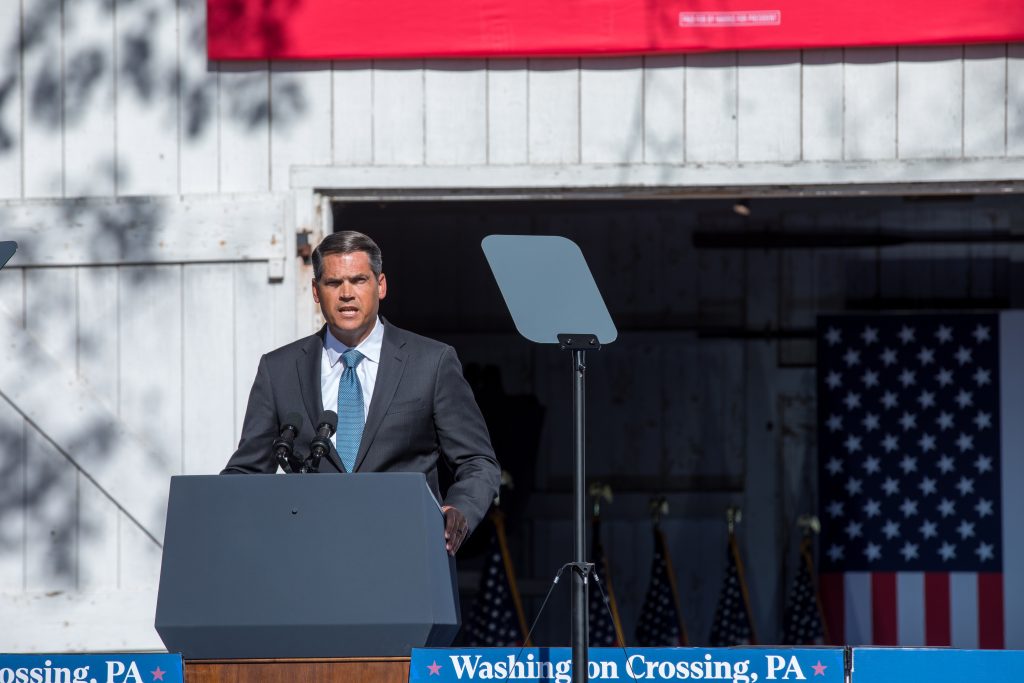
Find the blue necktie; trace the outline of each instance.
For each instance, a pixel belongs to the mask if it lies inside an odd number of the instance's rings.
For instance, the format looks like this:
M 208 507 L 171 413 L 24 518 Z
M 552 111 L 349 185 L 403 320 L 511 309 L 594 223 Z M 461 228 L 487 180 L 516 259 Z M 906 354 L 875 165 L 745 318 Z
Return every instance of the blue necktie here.
M 340 379 L 338 397 L 338 426 L 336 440 L 337 451 L 347 471 L 352 473 L 364 428 L 364 403 L 361 385 L 355 369 L 365 356 L 355 349 L 350 349 L 341 355 L 345 366 Z

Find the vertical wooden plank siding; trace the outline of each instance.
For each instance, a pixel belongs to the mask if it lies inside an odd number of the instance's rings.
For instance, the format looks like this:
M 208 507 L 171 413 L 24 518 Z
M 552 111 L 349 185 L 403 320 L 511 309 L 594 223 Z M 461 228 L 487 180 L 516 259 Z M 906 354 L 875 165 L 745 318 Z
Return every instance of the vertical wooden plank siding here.
M 963 73 L 963 151 L 965 157 L 997 157 L 1006 154 L 1006 123 L 1007 47 L 1003 45 L 970 45 L 964 47 Z
M 810 50 L 803 53 L 801 104 L 802 129 L 801 133 L 802 159 L 806 161 L 838 160 L 843 158 L 844 126 L 843 108 L 844 66 L 841 49 L 827 50 Z
M 64 79 L 63 114 L 64 126 L 64 195 L 71 197 L 94 196 L 112 196 L 115 191 L 114 166 L 114 72 L 113 16 L 110 6 L 105 3 L 81 2 L 64 2 L 63 6 L 64 18 L 64 47 L 61 54 Z
M 686 78 L 685 57 L 680 55 L 646 57 L 643 64 L 644 106 L 644 152 L 643 161 L 647 163 L 682 163 L 684 154 L 684 123 L 685 83 Z
M 0 3 L 0 26 L 6 27 L 5 38 L 8 42 L 5 46 L 8 57 L 0 62 L 0 199 L 19 198 L 22 194 L 22 145 L 24 85 L 22 74 L 23 51 L 15 46 L 21 41 L 22 6 L 20 2 Z
M 220 145 L 217 115 L 219 100 L 219 86 L 216 64 L 208 65 L 206 57 L 206 0 L 179 0 L 178 53 L 180 57 L 180 80 L 178 88 L 179 143 L 180 155 L 179 184 L 181 194 L 214 193 L 220 191 L 219 163 Z
M 374 163 L 378 165 L 418 165 L 424 163 L 424 76 L 422 60 L 397 61 L 376 63 L 373 74 Z
M 800 159 L 801 135 L 801 59 L 798 51 L 778 51 L 774 52 L 745 52 L 738 55 L 737 154 L 739 161 L 792 161 Z
M 271 70 L 271 190 L 282 191 L 290 188 L 290 168 L 295 165 L 325 165 L 331 162 L 330 136 L 332 120 L 331 74 L 328 62 L 310 62 L 299 65 L 274 63 Z
M 234 438 L 234 340 L 233 329 L 234 289 L 233 266 L 220 264 L 192 264 L 183 266 L 183 304 L 185 312 L 183 334 L 183 472 L 187 474 L 214 474 L 220 471 L 233 450 Z
M 585 163 L 636 163 L 644 161 L 644 73 L 642 57 L 615 59 L 582 59 L 580 66 L 580 162 Z
M 896 98 L 896 50 L 892 48 L 845 49 L 844 90 L 844 158 L 850 160 L 891 159 L 896 156 L 896 119 L 897 115 Z
M 25 526 L 27 517 L 26 480 L 26 470 L 27 456 L 25 438 L 26 427 L 21 416 L 4 398 L 0 396 L 0 466 L 4 474 L 0 479 L 0 499 L 8 501 L 8 508 L 0 518 L 0 570 L 0 586 L 2 591 L 17 592 L 24 590 L 26 581 L 25 568 Z M 6 315 L 23 326 L 24 301 L 23 272 L 20 268 L 0 270 L 0 315 Z
M 219 166 L 220 191 L 225 193 L 260 192 L 270 190 L 270 118 L 271 114 L 270 77 L 266 63 L 255 65 L 247 63 L 221 62 L 216 64 L 219 92 L 217 101 L 216 120 L 220 137 Z
M 176 84 L 177 56 L 177 5 L 159 0 L 137 0 L 130 3 L 119 3 L 115 14 L 116 66 L 116 174 L 118 195 L 125 196 L 176 194 L 179 190 L 179 113 Z
M 1024 44 L 1012 44 L 1008 46 L 1007 59 L 1006 104 L 1007 135 L 1006 152 L 1008 156 L 1024 156 Z
M 22 38 L 22 63 L 24 79 L 24 126 L 22 131 L 23 151 L 23 196 L 28 198 L 59 197 L 63 195 L 63 110 L 64 82 L 60 60 L 56 56 L 61 55 L 63 47 L 61 8 L 48 0 L 24 0 L 23 5 L 23 26 L 35 26 L 31 41 Z
M 425 64 L 424 95 L 425 139 L 425 160 L 427 165 L 481 165 L 487 162 L 487 82 L 484 60 L 428 60 Z
M 271 298 L 271 285 L 267 282 L 266 265 L 261 263 L 238 263 L 232 265 L 234 295 L 233 320 L 234 378 L 234 426 L 231 443 L 237 444 L 250 391 L 262 355 L 276 348 L 273 310 L 268 304 Z M 226 463 L 231 453 L 227 453 L 221 466 Z
M 903 47 L 899 49 L 898 74 L 898 158 L 956 158 L 963 154 L 963 116 L 964 96 L 963 73 L 963 48 L 959 46 L 942 46 L 938 47 Z
M 118 267 L 81 267 L 77 270 L 77 363 L 79 376 L 87 380 L 96 396 L 112 411 L 117 411 L 119 386 L 118 361 L 120 342 L 117 334 L 118 308 Z M 118 581 L 117 567 L 120 544 L 120 530 L 125 522 L 123 515 L 110 498 L 86 477 L 79 473 L 79 505 L 78 509 L 79 545 L 78 563 L 79 589 L 93 591 L 116 588 Z
M 526 59 L 488 60 L 486 73 L 487 83 L 487 157 L 490 164 L 525 164 L 528 156 L 528 75 Z
M 535 164 L 572 164 L 580 162 L 579 71 L 579 61 L 575 59 L 529 59 L 528 86 L 529 90 L 528 105 L 528 162 Z
M 372 63 L 368 61 L 333 62 L 332 69 L 332 91 L 333 95 L 332 116 L 332 161 L 338 165 L 371 165 L 373 158 L 373 83 Z
M 686 91 L 685 102 L 686 109 L 685 154 L 686 163 L 737 161 L 737 55 L 733 52 L 687 55 Z

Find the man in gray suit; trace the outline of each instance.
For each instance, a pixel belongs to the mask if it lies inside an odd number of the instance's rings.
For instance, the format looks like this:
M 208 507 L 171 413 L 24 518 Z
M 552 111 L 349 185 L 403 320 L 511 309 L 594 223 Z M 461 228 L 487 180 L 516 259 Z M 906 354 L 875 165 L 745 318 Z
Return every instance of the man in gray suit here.
M 436 460 L 443 457 L 455 476 L 443 500 L 446 546 L 452 556 L 485 514 L 498 490 L 500 473 L 485 423 L 452 347 L 395 327 L 378 316 L 379 301 L 388 293 L 379 246 L 364 234 L 349 231 L 331 234 L 313 251 L 313 294 L 327 324 L 317 333 L 265 354 L 260 361 L 247 406 L 239 444 L 223 473 L 274 473 L 278 467 L 271 448 L 288 414 L 302 411 L 306 418 L 295 440 L 297 454 L 315 437 L 316 421 L 324 409 L 338 410 L 338 430 L 327 458 L 321 461 L 321 472 L 423 472 L 436 498 L 441 501 Z

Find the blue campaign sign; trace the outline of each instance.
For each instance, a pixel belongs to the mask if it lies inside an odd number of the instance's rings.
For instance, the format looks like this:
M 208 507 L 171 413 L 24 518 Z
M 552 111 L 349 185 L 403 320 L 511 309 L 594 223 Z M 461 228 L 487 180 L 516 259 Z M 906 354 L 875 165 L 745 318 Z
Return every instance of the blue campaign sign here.
M 927 681 L 931 683 L 966 683 L 972 681 L 984 681 L 988 683 L 1017 683 L 1022 680 L 1024 669 L 1024 651 L 986 650 L 960 650 L 945 648 L 854 648 L 852 652 L 851 683 L 905 683 L 909 681 Z
M 808 683 L 844 683 L 844 662 L 842 648 L 715 648 L 590 648 L 588 671 L 590 681 L 654 682 L 659 681 L 719 681 L 733 683 L 755 683 L 761 681 L 802 681 Z M 410 683 L 467 683 L 477 681 L 522 681 L 542 683 L 570 683 L 571 675 L 571 648 L 468 648 L 464 649 L 413 649 L 410 667 Z
M 177 654 L 104 654 L 75 655 L 57 654 L 24 655 L 19 654 L 0 654 L 0 683 L 183 683 L 183 668 L 181 656 Z

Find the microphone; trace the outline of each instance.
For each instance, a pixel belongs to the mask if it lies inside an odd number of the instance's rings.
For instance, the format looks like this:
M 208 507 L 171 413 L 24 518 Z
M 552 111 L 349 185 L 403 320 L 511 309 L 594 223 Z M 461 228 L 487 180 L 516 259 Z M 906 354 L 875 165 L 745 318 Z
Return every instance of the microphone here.
M 293 443 L 303 424 L 303 418 L 301 413 L 293 412 L 286 415 L 282 424 L 279 436 L 273 443 L 273 452 L 278 463 L 284 472 L 298 472 L 302 464 L 300 460 L 293 455 Z
M 311 452 L 310 457 L 302 467 L 302 472 L 318 472 L 321 459 L 329 452 L 331 447 L 330 438 L 335 432 L 337 425 L 338 417 L 336 412 L 329 410 L 324 410 L 319 419 L 316 430 L 317 435 L 310 443 Z

